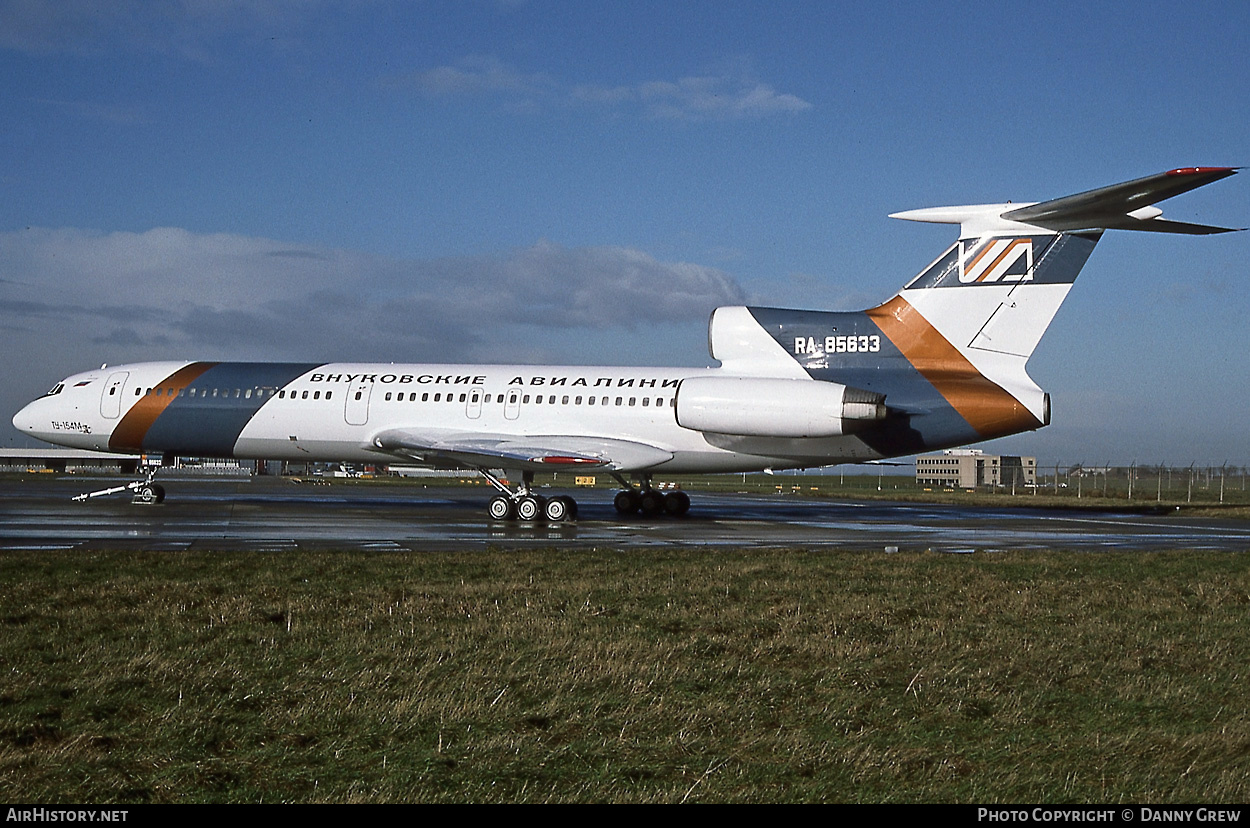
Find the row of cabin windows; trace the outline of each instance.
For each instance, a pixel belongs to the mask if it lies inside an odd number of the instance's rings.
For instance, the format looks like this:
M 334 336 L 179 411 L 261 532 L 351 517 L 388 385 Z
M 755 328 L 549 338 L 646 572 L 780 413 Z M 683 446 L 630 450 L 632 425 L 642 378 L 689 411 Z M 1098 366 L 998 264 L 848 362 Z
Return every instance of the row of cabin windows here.
M 594 406 L 599 399 L 599 405 L 609 405 L 611 397 L 589 397 L 562 395 L 559 404 L 587 405 Z M 481 395 L 475 392 L 471 394 L 462 393 L 458 395 L 448 392 L 445 397 L 445 402 L 467 402 L 478 403 L 480 395 L 483 402 L 487 404 L 491 402 L 492 394 Z M 541 395 L 535 395 L 532 399 L 534 404 L 543 404 L 546 398 L 546 404 L 553 405 L 557 404 L 557 395 L 550 395 L 545 398 Z M 424 392 L 420 394 L 420 402 L 431 402 L 431 393 Z M 651 407 L 653 398 L 643 397 L 640 404 L 644 407 Z M 415 391 L 407 394 L 408 401 L 416 402 L 419 396 Z M 395 400 L 401 402 L 405 401 L 405 392 L 394 393 Z M 654 399 L 654 407 L 662 407 L 665 403 L 663 398 L 658 397 Z M 627 406 L 639 405 L 638 398 L 629 396 Z M 620 406 L 626 404 L 626 398 L 616 396 L 615 405 Z M 442 392 L 434 392 L 432 402 L 441 402 Z M 522 396 L 521 402 L 527 405 L 531 403 L 531 394 Z M 505 394 L 498 394 L 495 401 L 501 404 L 505 402 Z M 386 392 L 384 401 L 392 401 L 393 392 Z M 675 405 L 675 398 L 670 401 L 670 405 Z
M 165 388 L 149 388 L 145 389 L 136 387 L 134 396 L 163 396 L 174 397 L 185 396 L 193 398 L 243 398 L 248 399 L 255 398 L 271 397 L 279 393 L 276 389 L 270 388 L 227 389 Z M 326 392 L 328 400 L 330 392 Z M 111 395 L 114 389 L 110 389 Z
M 271 388 L 223 389 L 135 388 L 135 395 L 179 397 L 184 393 L 190 398 L 248 399 L 276 395 L 281 399 L 288 399 L 288 392 Z M 478 403 L 481 396 L 485 403 L 490 403 L 492 394 L 481 395 L 476 392 L 458 394 L 448 392 L 445 396 L 440 392 L 434 392 L 432 402 L 467 402 Z M 590 397 L 562 395 L 559 404 L 588 405 L 610 405 L 610 396 Z M 637 406 L 640 398 L 632 397 L 626 398 L 618 396 L 615 400 L 615 406 Z M 520 400 L 524 404 L 544 404 L 544 395 L 525 395 Z M 310 390 L 300 392 L 293 390 L 289 392 L 289 399 L 310 399 Z M 641 407 L 651 407 L 653 398 L 641 397 Z M 431 393 L 425 392 L 420 394 L 420 402 L 431 402 Z M 557 395 L 548 395 L 545 404 L 557 405 Z M 665 399 L 657 396 L 654 400 L 654 407 L 664 407 Z M 311 399 L 318 400 L 323 399 L 322 391 L 311 391 Z M 408 402 L 417 402 L 418 392 L 407 393 Z M 405 392 L 394 393 L 395 401 L 405 401 Z M 333 391 L 324 391 L 324 399 L 332 400 Z M 505 394 L 498 394 L 496 402 L 504 404 Z M 393 392 L 386 392 L 385 401 L 392 400 Z M 675 397 L 668 401 L 669 406 L 675 406 Z M 357 391 L 356 398 L 361 399 L 361 392 Z

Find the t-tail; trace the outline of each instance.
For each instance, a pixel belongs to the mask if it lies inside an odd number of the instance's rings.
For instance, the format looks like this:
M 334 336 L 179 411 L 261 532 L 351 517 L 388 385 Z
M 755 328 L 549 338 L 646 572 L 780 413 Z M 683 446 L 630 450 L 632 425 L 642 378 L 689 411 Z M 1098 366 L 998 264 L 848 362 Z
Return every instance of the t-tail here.
M 1040 428 L 1050 422 L 1050 397 L 1026 374 L 1025 366 L 1105 229 L 1120 229 L 1196 235 L 1226 232 L 1233 229 L 1165 220 L 1155 203 L 1234 174 L 1238 168 L 1183 168 L 1050 201 L 928 208 L 892 214 L 900 219 L 961 225 L 959 239 L 888 302 L 861 313 L 814 312 L 763 308 L 722 308 L 712 320 L 712 353 L 731 371 L 758 375 L 796 362 L 804 378 L 833 382 L 883 397 L 886 416 L 861 426 L 856 435 L 882 456 L 895 456 L 974 442 Z M 759 326 L 773 342 L 754 341 L 744 328 Z M 740 316 L 749 312 L 753 326 Z

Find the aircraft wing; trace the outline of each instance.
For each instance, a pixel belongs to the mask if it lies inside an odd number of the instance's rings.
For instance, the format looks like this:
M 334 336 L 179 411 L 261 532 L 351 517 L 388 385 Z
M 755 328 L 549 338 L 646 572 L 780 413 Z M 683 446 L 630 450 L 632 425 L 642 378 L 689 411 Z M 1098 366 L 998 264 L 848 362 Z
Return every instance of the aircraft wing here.
M 630 471 L 651 468 L 673 459 L 672 453 L 659 447 L 634 441 L 602 437 L 551 435 L 532 436 L 494 435 L 475 433 L 435 434 L 418 430 L 390 429 L 374 437 L 375 448 L 431 465 L 478 468 L 500 468 L 525 471 L 557 471 L 581 468 L 614 471 Z

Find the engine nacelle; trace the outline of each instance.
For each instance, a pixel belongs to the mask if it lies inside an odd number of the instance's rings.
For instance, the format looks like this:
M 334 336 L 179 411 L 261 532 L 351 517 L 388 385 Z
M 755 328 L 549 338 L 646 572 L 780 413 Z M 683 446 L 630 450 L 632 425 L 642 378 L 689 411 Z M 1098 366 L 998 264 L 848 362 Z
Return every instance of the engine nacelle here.
M 681 381 L 676 395 L 675 414 L 678 425 L 694 430 L 734 435 L 791 438 L 836 436 L 858 430 L 887 416 L 883 395 L 826 381 L 745 377 L 692 377 Z

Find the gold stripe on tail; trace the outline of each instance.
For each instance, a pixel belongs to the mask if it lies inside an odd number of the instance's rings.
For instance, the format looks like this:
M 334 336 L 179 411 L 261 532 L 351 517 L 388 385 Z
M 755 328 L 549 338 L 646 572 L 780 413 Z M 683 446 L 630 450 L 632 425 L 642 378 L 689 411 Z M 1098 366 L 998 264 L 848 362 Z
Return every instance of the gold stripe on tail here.
M 1043 423 L 1011 394 L 984 376 L 908 302 L 899 295 L 879 307 L 869 310 L 867 314 L 912 365 L 978 433 L 983 440 L 1042 427 Z

